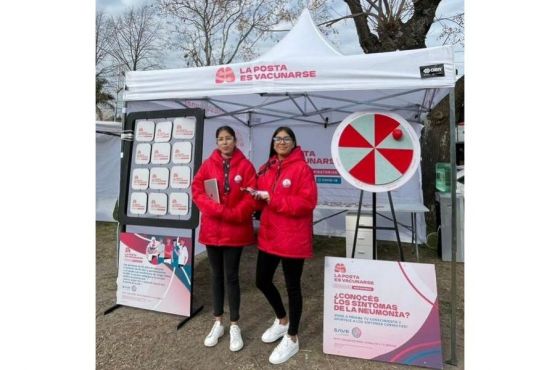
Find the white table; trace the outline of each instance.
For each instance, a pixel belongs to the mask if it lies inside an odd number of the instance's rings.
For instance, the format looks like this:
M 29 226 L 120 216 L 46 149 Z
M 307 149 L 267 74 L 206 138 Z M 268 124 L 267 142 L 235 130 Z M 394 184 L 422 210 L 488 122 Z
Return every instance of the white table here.
M 424 213 L 430 211 L 423 203 L 401 203 L 395 202 L 393 204 L 395 213 L 399 212 L 402 213 L 411 213 L 411 226 L 399 224 L 409 229 L 412 233 L 412 242 L 414 242 L 417 261 L 419 260 L 419 254 L 417 240 L 417 219 L 416 217 L 417 213 Z M 329 203 L 319 203 L 316 208 L 328 210 L 340 211 L 328 216 L 314 222 L 314 224 L 326 219 L 348 211 L 358 211 L 358 203 L 327 202 Z M 376 213 L 385 212 L 390 213 L 391 209 L 389 203 L 376 204 Z M 362 205 L 362 212 L 372 214 L 372 209 L 371 205 Z M 381 215 L 383 217 L 387 217 L 382 215 Z

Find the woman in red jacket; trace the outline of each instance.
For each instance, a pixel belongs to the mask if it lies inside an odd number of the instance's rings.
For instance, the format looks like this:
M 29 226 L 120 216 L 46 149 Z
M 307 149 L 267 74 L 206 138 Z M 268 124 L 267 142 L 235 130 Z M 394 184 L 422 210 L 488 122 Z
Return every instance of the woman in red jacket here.
M 199 242 L 206 245 L 207 253 L 212 272 L 213 307 L 214 325 L 203 343 L 209 347 L 215 346 L 224 332 L 222 321 L 224 301 L 224 275 L 227 283 L 227 291 L 230 314 L 230 351 L 239 351 L 243 346 L 243 342 L 238 324 L 240 301 L 239 268 L 242 247 L 255 244 L 255 240 L 252 219 L 255 203 L 249 194 L 240 189 L 256 186 L 256 174 L 253 166 L 236 146 L 236 134 L 230 126 L 223 126 L 216 130 L 217 149 L 203 163 L 194 178 L 192 188 L 193 200 L 201 212 L 201 221 Z M 217 179 L 219 194 L 219 204 L 205 193 L 204 180 Z
M 269 160 L 259 169 L 257 182 L 258 192 L 253 192 L 262 207 L 258 237 L 258 255 L 256 277 L 256 285 L 262 291 L 274 310 L 276 317 L 272 326 L 265 331 L 261 338 L 264 343 L 271 343 L 283 336 L 282 340 L 269 357 L 269 361 L 274 364 L 283 363 L 299 351 L 298 329 L 302 311 L 301 277 L 305 258 L 312 258 L 313 211 L 317 203 L 317 187 L 312 170 L 306 163 L 302 150 L 297 144 L 295 135 L 289 127 L 280 127 L 273 134 L 271 143 Z M 273 282 L 273 277 L 280 261 L 282 263 L 289 303 L 289 318 L 287 315 L 280 295 Z

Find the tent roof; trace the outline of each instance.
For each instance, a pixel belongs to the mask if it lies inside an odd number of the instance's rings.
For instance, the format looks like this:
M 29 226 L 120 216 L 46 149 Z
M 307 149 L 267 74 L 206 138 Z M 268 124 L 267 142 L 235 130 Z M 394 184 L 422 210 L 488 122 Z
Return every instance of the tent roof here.
M 312 19 L 308 9 L 304 10 L 291 30 L 284 38 L 268 51 L 256 59 L 256 61 L 263 60 L 282 60 L 286 59 L 299 58 L 303 55 L 311 55 L 318 57 L 343 56 L 330 43 L 317 28 Z
M 276 122 L 288 119 L 294 119 L 308 123 L 336 123 L 352 112 L 376 109 L 400 113 L 404 118 L 419 121 L 418 117 L 423 112 L 429 111 L 455 84 L 455 69 L 453 61 L 453 50 L 451 46 L 371 54 L 343 55 L 336 51 L 322 35 L 313 22 L 308 10 L 304 10 L 294 27 L 277 45 L 253 61 L 226 65 L 191 68 L 147 71 L 132 71 L 127 73 L 124 100 L 128 102 L 141 102 L 161 100 L 203 100 L 216 111 L 210 114 L 207 108 L 207 119 L 230 116 L 246 124 Z M 421 68 L 441 64 L 445 75 L 422 79 Z M 260 120 L 255 120 L 256 115 L 261 115 Z

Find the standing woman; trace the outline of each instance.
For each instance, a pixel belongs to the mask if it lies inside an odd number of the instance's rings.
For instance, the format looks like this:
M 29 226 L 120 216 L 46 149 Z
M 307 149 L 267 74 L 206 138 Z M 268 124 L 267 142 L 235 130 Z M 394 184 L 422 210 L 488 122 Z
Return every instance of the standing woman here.
M 312 170 L 306 163 L 302 150 L 297 144 L 294 132 L 289 127 L 280 127 L 273 134 L 270 149 L 269 160 L 258 170 L 258 192 L 254 193 L 262 208 L 258 238 L 258 255 L 256 275 L 256 285 L 263 293 L 274 310 L 276 317 L 272 326 L 265 331 L 261 338 L 264 343 L 271 343 L 282 337 L 282 341 L 277 346 L 269 357 L 269 361 L 274 364 L 283 363 L 299 351 L 298 331 L 302 310 L 301 276 L 305 259 L 312 257 L 313 211 L 317 203 L 317 187 Z M 280 262 L 284 273 L 289 305 L 289 315 L 287 315 L 279 292 L 273 283 L 273 276 Z
M 253 166 L 236 146 L 236 134 L 230 126 L 222 126 L 216 130 L 217 149 L 203 163 L 194 178 L 192 188 L 193 200 L 201 212 L 201 221 L 199 242 L 206 245 L 207 253 L 212 273 L 213 315 L 215 320 L 212 328 L 204 341 L 205 346 L 210 347 L 215 346 L 224 332 L 222 320 L 224 309 L 224 276 L 227 283 L 227 293 L 230 312 L 230 351 L 239 351 L 243 346 L 243 342 L 238 324 L 240 301 L 239 268 L 241 254 L 244 246 L 253 245 L 255 241 L 252 220 L 255 202 L 248 193 L 241 190 L 243 188 L 256 186 L 256 174 Z M 219 204 L 205 193 L 204 180 L 217 179 L 219 194 Z

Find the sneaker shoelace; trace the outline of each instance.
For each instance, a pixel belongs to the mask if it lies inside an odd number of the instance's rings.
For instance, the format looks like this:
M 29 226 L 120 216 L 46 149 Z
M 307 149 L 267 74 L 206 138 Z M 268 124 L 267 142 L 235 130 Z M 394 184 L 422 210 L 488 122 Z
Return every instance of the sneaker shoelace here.
M 278 344 L 276 348 L 277 350 L 281 350 L 283 346 L 287 348 L 289 344 L 288 340 L 292 340 L 287 337 L 283 337 L 282 341 Z

